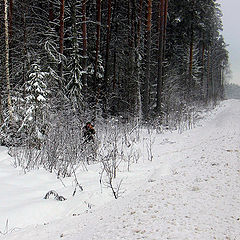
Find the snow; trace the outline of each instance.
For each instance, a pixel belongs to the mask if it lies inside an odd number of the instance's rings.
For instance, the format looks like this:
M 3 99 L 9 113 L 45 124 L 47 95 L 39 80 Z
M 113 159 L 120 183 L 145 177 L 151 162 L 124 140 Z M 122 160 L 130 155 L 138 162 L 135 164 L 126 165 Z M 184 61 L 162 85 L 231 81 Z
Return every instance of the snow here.
M 75 186 L 73 178 L 57 179 L 54 173 L 51 174 L 41 169 L 28 172 L 25 175 L 21 169 L 13 167 L 14 161 L 7 153 L 7 148 L 0 147 L 0 231 L 7 234 L 0 234 L 0 239 L 9 240 L 27 240 L 32 239 L 36 240 L 47 239 L 86 240 L 101 239 L 105 240 L 126 239 L 130 240 L 139 239 L 190 239 L 198 240 L 223 239 L 238 240 L 240 235 L 240 140 L 240 100 L 228 100 L 221 103 L 219 107 L 210 113 L 206 113 L 204 119 L 193 129 L 185 131 L 181 134 L 176 131 L 159 134 L 154 133 L 154 139 L 152 147 L 153 159 L 149 162 L 147 153 L 143 147 L 147 143 L 142 142 L 139 147 L 142 153 L 138 163 L 130 166 L 130 172 L 120 172 L 119 179 L 123 179 L 122 194 L 116 201 L 112 195 L 110 189 L 100 188 L 99 179 L 100 166 L 96 164 L 88 167 L 88 171 L 79 168 L 79 180 L 84 189 L 81 193 L 79 190 L 73 198 L 72 194 Z M 64 196 L 68 200 L 60 202 L 53 199 L 43 199 L 48 190 L 54 190 L 60 195 Z

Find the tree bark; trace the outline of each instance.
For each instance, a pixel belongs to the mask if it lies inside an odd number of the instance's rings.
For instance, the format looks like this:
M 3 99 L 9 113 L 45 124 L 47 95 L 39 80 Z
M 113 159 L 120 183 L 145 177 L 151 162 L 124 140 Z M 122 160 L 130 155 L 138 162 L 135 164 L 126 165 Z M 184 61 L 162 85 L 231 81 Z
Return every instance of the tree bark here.
M 108 73 L 109 57 L 110 48 L 111 32 L 111 13 L 112 1 L 110 0 L 108 0 L 108 10 L 107 27 L 107 33 L 106 50 L 105 64 L 104 81 L 104 89 L 105 93 L 107 91 L 108 81 Z
M 164 42 L 164 38 L 165 24 L 164 20 L 165 20 L 164 14 L 165 6 L 165 0 L 161 0 L 159 3 L 159 11 L 158 30 L 158 71 L 157 90 L 157 113 L 160 114 L 161 114 L 162 97 L 163 81 L 163 60 Z
M 191 92 L 194 87 L 193 76 L 193 58 L 194 40 L 194 23 L 192 22 L 190 26 L 190 36 L 189 53 L 189 63 L 188 80 L 188 84 L 187 89 L 188 95 Z M 191 17 L 192 21 L 193 21 L 194 21 L 194 12 L 193 12 L 195 8 L 195 0 L 192 0 L 191 3 L 192 6 L 190 7 L 192 8 Z
M 23 41 L 24 54 L 23 67 L 23 72 L 22 70 L 23 78 L 23 83 L 24 85 L 26 81 L 27 69 L 27 23 L 26 19 L 27 5 L 25 0 L 23 2 L 23 16 L 22 14 L 23 22 L 23 30 L 24 28 Z M 25 87 L 24 89 L 24 97 L 25 95 Z
M 7 86 L 8 100 L 8 109 L 10 120 L 14 119 L 13 118 L 13 112 L 12 108 L 11 93 L 10 81 L 9 64 L 9 36 L 8 19 L 8 0 L 4 0 L 4 13 L 5 31 L 5 68 L 6 82 Z
M 202 54 L 201 59 L 202 57 L 201 61 L 202 59 L 201 66 L 202 64 L 201 75 L 201 87 L 202 99 L 205 97 L 203 96 L 204 90 L 204 79 L 205 63 L 205 45 L 203 41 L 202 45 L 202 49 L 201 56 Z
M 93 88 L 94 94 L 94 98 L 95 98 L 93 103 L 94 103 L 93 109 L 94 115 L 94 120 L 96 119 L 97 115 L 97 106 L 99 102 L 100 98 L 101 93 L 102 95 L 101 88 L 98 77 L 98 68 L 99 56 L 100 46 L 101 28 L 101 0 L 97 0 L 96 5 L 97 3 L 96 8 L 97 13 L 96 16 L 96 25 L 97 23 L 96 31 L 96 50 L 94 68 L 94 77 L 93 75 L 94 81 Z M 105 111 L 105 109 L 102 110 Z
M 96 50 L 95 61 L 94 78 L 94 84 L 95 94 L 97 93 L 98 89 L 97 85 L 99 84 L 98 81 L 97 77 L 98 67 L 99 54 L 100 48 L 100 42 L 101 26 L 101 0 L 97 0 L 97 21 L 96 38 Z
M 9 0 L 9 41 L 11 41 L 12 37 L 12 30 L 13 16 L 13 0 Z
M 87 83 L 86 79 L 87 77 L 87 73 L 86 75 L 87 69 L 87 32 L 86 15 L 86 0 L 83 0 L 82 3 L 82 26 L 83 42 L 83 53 L 82 51 L 83 59 L 83 68 L 84 72 L 83 77 L 83 85 L 84 89 L 86 89 Z
M 118 1 L 116 0 L 114 0 L 113 9 L 113 26 L 115 26 L 113 34 L 117 37 L 116 38 L 114 44 L 113 61 L 113 81 L 112 85 L 113 89 L 113 93 L 116 89 L 117 81 L 117 59 L 118 51 L 117 53 L 118 36 L 118 21 L 116 11 L 117 13 L 118 7 Z
M 193 59 L 193 53 L 194 37 L 193 28 L 191 27 L 190 45 L 189 46 L 189 82 L 188 87 L 189 89 L 188 88 L 189 92 L 192 86 L 193 86 L 192 79 L 192 75 Z
M 50 0 L 49 2 L 49 20 L 51 23 L 54 19 L 54 13 L 53 8 L 53 4 Z
M 144 85 L 143 94 L 143 115 L 144 119 L 148 119 L 149 115 L 149 93 L 150 87 L 149 89 L 150 75 L 150 61 L 151 35 L 151 28 L 152 10 L 152 0 L 148 0 L 147 18 L 147 22 L 146 41 L 146 68 Z
M 126 90 L 124 90 L 128 93 L 127 97 L 127 101 L 129 105 L 128 110 L 129 114 L 130 112 L 130 117 L 138 117 L 138 113 L 137 108 L 139 106 L 138 101 L 138 84 L 137 86 L 138 79 L 138 75 L 136 66 L 137 64 L 137 58 L 136 53 L 137 49 L 136 42 L 137 38 L 136 17 L 136 5 L 135 0 L 128 0 L 128 52 L 127 50 L 128 55 L 128 59 L 126 67 L 127 72 L 126 77 L 127 81 L 125 86 Z
M 140 44 L 141 36 L 141 32 L 142 16 L 143 0 L 140 0 L 139 5 L 138 18 L 137 33 L 137 45 L 139 48 Z
M 77 85 L 80 90 L 82 86 L 80 85 L 83 84 L 79 81 L 81 80 L 77 70 L 78 66 L 78 53 L 79 55 L 78 46 L 78 40 L 77 23 L 77 13 L 76 8 L 77 4 L 77 0 L 73 0 L 72 11 L 72 26 L 73 44 L 73 57 L 74 55 L 73 63 L 73 69 L 74 73 L 73 76 L 74 82 L 72 83 Z
M 164 11 L 164 24 L 163 39 L 163 59 L 165 59 L 165 55 L 166 43 L 166 33 L 167 35 L 166 31 L 167 27 L 167 23 L 168 7 L 168 0 L 165 0 Z
M 135 40 L 135 44 L 136 52 L 135 50 L 136 72 L 136 105 L 135 110 L 137 119 L 141 120 L 142 118 L 142 108 L 141 93 L 140 74 L 140 50 L 141 36 L 141 32 L 142 14 L 142 10 L 143 0 L 140 0 L 139 5 L 138 6 L 136 1 L 137 0 L 134 0 L 134 8 L 138 9 L 138 11 L 136 15 L 136 27 L 135 31 L 136 35 Z
M 206 89 L 207 87 L 206 96 L 206 102 L 208 102 L 210 100 L 211 96 L 211 83 L 212 79 L 211 66 L 211 49 L 208 49 L 207 67 L 207 84 Z M 211 48 L 210 46 L 209 48 Z
M 63 0 L 61 0 L 60 5 L 60 23 L 59 40 L 59 52 L 61 56 L 63 55 L 64 45 L 64 15 L 65 1 Z M 59 67 L 60 75 L 61 80 L 60 87 L 62 87 L 63 75 L 63 61 L 62 59 Z

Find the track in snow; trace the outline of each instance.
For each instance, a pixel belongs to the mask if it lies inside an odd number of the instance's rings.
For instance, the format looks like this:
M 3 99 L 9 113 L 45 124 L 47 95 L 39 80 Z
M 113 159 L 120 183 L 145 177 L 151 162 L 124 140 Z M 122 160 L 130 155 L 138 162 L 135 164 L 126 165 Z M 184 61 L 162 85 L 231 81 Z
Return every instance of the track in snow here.
M 200 127 L 187 131 L 182 134 L 172 134 L 168 135 L 172 144 L 160 144 L 162 136 L 159 136 L 159 141 L 156 140 L 154 148 L 155 162 L 159 162 L 151 176 L 145 181 L 143 185 L 129 194 L 100 208 L 81 215 L 60 220 L 44 225 L 29 227 L 18 232 L 10 234 L 2 238 L 8 240 L 38 239 L 95 240 L 110 240 L 125 239 L 129 240 L 142 239 L 153 239 L 206 240 L 214 239 L 221 240 L 225 239 L 234 240 L 239 239 L 240 233 L 240 127 L 240 101 L 228 100 L 213 118 Z

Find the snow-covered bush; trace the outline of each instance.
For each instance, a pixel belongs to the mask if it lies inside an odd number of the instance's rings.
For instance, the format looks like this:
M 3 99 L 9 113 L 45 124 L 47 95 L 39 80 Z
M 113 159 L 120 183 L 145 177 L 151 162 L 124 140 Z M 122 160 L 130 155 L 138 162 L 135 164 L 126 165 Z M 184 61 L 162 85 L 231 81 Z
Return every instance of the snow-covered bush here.
M 139 158 L 137 144 L 139 137 L 138 133 L 139 127 L 129 123 L 122 124 L 118 119 L 111 119 L 103 124 L 99 134 L 100 142 L 97 154 L 97 159 L 101 164 L 100 183 L 101 185 L 111 189 L 113 194 L 116 199 L 121 195 L 121 186 L 123 179 L 118 176 L 118 172 L 129 171 L 130 167 L 133 163 L 137 163 Z
M 42 71 L 38 63 L 32 64 L 27 76 L 26 81 L 23 86 L 14 92 L 15 93 L 12 97 L 13 109 L 13 118 L 5 118 L 5 122 L 1 127 L 1 140 L 2 144 L 9 146 L 26 146 L 30 145 L 35 148 L 40 148 L 44 137 L 47 130 L 49 115 L 49 110 L 48 96 L 50 92 L 47 87 L 47 83 L 49 79 L 49 73 Z
M 60 176 L 66 177 L 67 176 L 71 176 L 73 172 L 72 171 L 73 166 L 84 164 L 82 160 L 82 135 L 81 130 L 82 124 L 75 115 L 73 111 L 69 110 L 66 115 L 59 111 L 51 115 L 51 121 L 46 138 L 42 146 L 41 162 L 44 167 L 51 172 L 56 172 Z
M 50 93 L 47 87 L 47 82 L 49 75 L 47 72 L 43 72 L 38 64 L 33 63 L 29 72 L 28 79 L 24 86 L 25 94 L 25 104 L 24 108 L 25 118 L 22 120 L 20 128 L 19 127 L 18 132 L 27 131 L 28 140 L 27 138 L 26 141 L 29 141 L 29 144 L 39 149 L 46 133 L 48 127 L 49 115 L 48 95 Z

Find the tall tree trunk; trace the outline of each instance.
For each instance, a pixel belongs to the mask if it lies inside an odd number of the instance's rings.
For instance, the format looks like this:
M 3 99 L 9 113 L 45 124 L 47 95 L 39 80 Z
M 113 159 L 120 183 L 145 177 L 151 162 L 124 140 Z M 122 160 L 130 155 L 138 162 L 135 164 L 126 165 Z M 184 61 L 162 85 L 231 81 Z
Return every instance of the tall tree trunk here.
M 7 86 L 8 100 L 8 109 L 10 120 L 12 120 L 13 116 L 12 104 L 11 97 L 10 77 L 9 68 L 9 37 L 8 20 L 8 0 L 4 0 L 4 12 L 5 30 L 5 68 L 6 82 Z
M 13 16 L 13 0 L 9 0 L 9 41 L 11 41 L 12 37 L 12 30 Z
M 224 98 L 224 79 L 223 66 L 221 66 L 220 69 L 220 96 L 223 101 Z
M 98 68 L 99 56 L 100 46 L 101 28 L 101 0 L 97 0 L 96 10 L 97 10 L 96 18 L 97 22 L 96 21 L 97 26 L 96 31 L 96 52 L 95 56 L 94 73 L 94 93 L 95 101 L 93 102 L 94 106 L 93 105 L 94 113 L 93 119 L 95 120 L 97 116 L 97 106 L 99 102 L 100 98 L 101 93 L 102 95 L 101 88 L 98 77 Z M 103 111 L 105 110 L 104 108 Z
M 161 0 L 159 3 L 159 10 L 158 29 L 158 71 L 157 90 L 157 113 L 160 114 L 161 114 L 162 97 L 163 83 L 163 60 L 164 42 L 164 34 L 165 28 L 164 30 L 165 24 L 164 19 L 165 21 L 164 14 L 165 4 L 165 0 Z
M 61 56 L 63 55 L 64 45 L 64 17 L 65 1 L 63 0 L 61 0 L 60 5 L 60 23 L 59 40 L 59 52 Z M 60 87 L 62 87 L 63 79 L 63 58 L 60 59 L 62 59 L 60 65 L 59 64 L 60 79 L 61 77 L 60 82 L 61 80 L 60 84 Z
M 137 32 L 137 44 L 138 48 L 140 46 L 141 34 L 142 17 L 143 1 L 144 0 L 140 0 L 139 2 L 138 13 L 138 17 Z
M 132 113 L 134 102 L 133 98 L 134 99 L 132 90 L 133 86 L 132 87 L 133 78 L 132 80 L 133 62 L 134 62 L 133 55 L 134 57 L 133 48 L 133 37 L 134 39 L 133 33 L 133 29 L 131 15 L 131 0 L 128 0 L 128 15 L 127 13 L 128 22 L 127 27 L 128 25 L 128 55 L 126 67 L 126 83 L 124 83 L 125 91 L 127 94 L 128 110 L 126 111 L 132 115 L 133 111 Z
M 127 73 L 127 77 L 126 92 L 128 93 L 128 97 L 127 99 L 129 104 L 129 108 L 128 109 L 131 116 L 137 119 L 139 119 L 141 115 L 140 111 L 141 107 L 140 98 L 139 93 L 140 95 L 139 73 L 138 64 L 139 58 L 138 45 L 137 47 L 138 37 L 138 31 L 137 24 L 138 20 L 137 17 L 136 0 L 129 0 L 128 3 L 128 23 L 129 27 L 128 36 L 128 58 Z
M 189 64 L 188 79 L 188 83 L 187 90 L 188 94 L 193 91 L 194 86 L 193 79 L 193 58 L 194 40 L 194 29 L 193 22 L 191 24 L 190 27 L 190 36 L 189 53 Z M 191 0 L 191 4 L 192 10 L 191 15 L 192 21 L 193 21 L 194 17 L 194 12 L 193 12 L 195 8 L 195 0 Z
M 193 60 L 193 53 L 194 37 L 193 28 L 191 27 L 190 45 L 189 46 L 189 71 L 188 76 L 189 74 L 188 83 L 189 81 L 188 86 L 188 90 L 190 93 L 191 88 L 193 87 L 192 76 Z
M 27 11 L 27 7 L 28 7 L 25 0 L 23 2 L 23 16 L 22 14 L 23 22 L 23 49 L 24 53 L 23 68 L 22 72 L 23 76 L 22 75 L 23 80 L 23 84 L 25 84 L 26 80 L 27 70 L 27 23 L 26 19 Z M 24 97 L 25 95 L 25 87 L 24 89 Z
M 107 91 L 108 81 L 108 73 L 109 57 L 110 47 L 111 31 L 111 12 L 112 4 L 112 0 L 108 0 L 108 10 L 107 27 L 107 33 L 106 50 L 105 64 L 104 81 L 104 88 L 103 88 L 105 92 Z
M 211 74 L 212 76 L 211 71 L 211 50 L 210 48 L 212 47 L 209 47 L 208 51 L 207 64 L 207 82 L 206 86 L 207 84 L 206 89 L 207 87 L 206 96 L 206 103 L 210 100 L 211 96 L 211 83 L 212 79 Z
M 83 42 L 83 53 L 82 51 L 83 59 L 83 72 L 84 70 L 83 77 L 83 86 L 85 90 L 86 88 L 87 82 L 86 80 L 87 76 L 86 71 L 87 73 L 87 32 L 86 15 L 86 0 L 82 0 L 82 26 Z
M 143 115 L 145 119 L 148 119 L 149 115 L 149 94 L 150 70 L 150 61 L 151 35 L 151 28 L 152 10 L 152 0 L 148 0 L 147 20 L 146 42 L 146 68 L 144 85 L 143 94 Z
M 202 49 L 201 56 L 202 54 L 201 59 L 202 57 L 201 61 L 202 59 L 201 63 L 202 67 L 201 72 L 201 87 L 202 101 L 204 98 L 203 94 L 204 92 L 204 79 L 205 63 L 205 44 L 203 41 L 202 45 Z
M 79 76 L 77 71 L 76 71 L 78 63 L 78 42 L 77 21 L 77 12 L 76 10 L 77 0 L 73 0 L 72 11 L 72 24 L 73 46 L 73 52 L 74 58 L 73 62 L 74 66 L 73 68 L 75 72 L 74 75 L 74 83 L 78 84 L 79 88 L 82 87 L 79 84 Z
M 143 2 L 143 0 L 140 0 L 140 1 L 137 8 L 137 4 L 136 0 L 134 0 L 134 5 L 137 10 L 138 9 L 137 17 L 136 22 L 137 23 L 135 31 L 136 33 L 135 41 L 136 41 L 135 62 L 136 60 L 136 75 L 137 73 L 136 82 L 136 109 L 135 111 L 137 115 L 137 117 L 140 121 L 142 118 L 142 104 L 141 93 L 140 74 L 140 61 L 141 63 L 140 56 L 140 52 L 141 34 L 142 14 Z M 138 18 L 138 22 L 137 20 Z
M 96 50 L 95 61 L 94 78 L 94 85 L 95 93 L 96 95 L 98 90 L 99 92 L 98 86 L 97 88 L 98 83 L 99 85 L 97 77 L 98 67 L 99 55 L 100 47 L 100 43 L 101 27 L 101 0 L 97 0 L 97 21 L 96 38 Z
M 167 24 L 168 8 L 168 0 L 165 0 L 164 9 L 164 23 L 163 38 L 163 60 L 165 59 L 165 55 L 166 43 L 166 37 L 167 31 L 166 33 L 167 28 Z
M 12 52 L 12 46 L 13 30 L 13 0 L 9 0 L 9 11 L 8 9 L 9 14 L 8 19 L 9 25 L 8 30 L 9 28 L 9 69 L 10 73 L 13 73 L 13 69 Z
M 49 20 L 51 23 L 54 19 L 54 17 L 53 4 L 51 0 L 49 2 Z
M 116 0 L 114 0 L 113 9 L 113 26 L 115 26 L 114 30 L 114 34 L 116 37 L 114 45 L 113 60 L 113 81 L 112 88 L 113 86 L 113 91 L 114 93 L 116 89 L 117 79 L 117 53 L 118 37 L 118 21 L 116 11 L 117 13 L 118 5 L 118 1 Z

